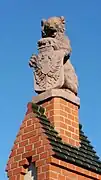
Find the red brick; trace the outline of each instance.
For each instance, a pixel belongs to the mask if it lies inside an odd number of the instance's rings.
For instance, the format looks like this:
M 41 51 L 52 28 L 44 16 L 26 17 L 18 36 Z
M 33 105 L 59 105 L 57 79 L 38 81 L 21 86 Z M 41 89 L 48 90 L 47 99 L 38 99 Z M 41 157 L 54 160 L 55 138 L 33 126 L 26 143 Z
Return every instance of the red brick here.
M 50 103 L 46 102 L 45 102 L 41 105 L 44 107 L 45 107 Z
M 92 172 L 91 173 L 90 175 L 95 178 L 97 178 L 98 175 L 96 173 Z
M 72 133 L 72 138 L 75 140 L 79 140 L 79 135 L 73 134 Z
M 76 170 L 76 166 L 72 164 L 68 164 L 68 168 L 72 170 Z
M 22 136 L 22 140 L 25 140 L 31 137 L 36 135 L 36 130 L 33 131 L 28 133 L 27 133 Z
M 78 117 L 74 117 L 74 121 L 77 122 L 79 121 Z
M 56 165 L 51 165 L 50 167 L 50 171 L 51 170 L 55 172 L 60 173 L 61 172 L 59 167 L 55 166 Z M 61 169 L 62 169 L 62 168 L 61 167 Z
M 40 154 L 38 153 L 43 153 L 44 151 L 44 147 L 43 146 L 38 148 L 37 149 L 37 153 Z
M 52 157 L 51 162 L 56 164 L 59 165 L 60 164 L 60 160 Z
M 35 161 L 39 160 L 39 155 L 35 155 L 33 156 L 32 157 L 32 162 L 37 162 Z
M 67 129 L 67 125 L 64 123 L 60 122 L 60 127 L 64 129 Z
M 15 162 L 21 160 L 21 155 L 18 155 L 14 157 L 14 160 Z
M 46 111 L 49 111 L 53 109 L 53 105 L 52 104 L 47 106 L 46 107 Z
M 79 135 L 79 129 L 76 129 L 75 127 L 74 132 L 74 133 Z
M 75 143 L 76 141 L 70 138 L 69 139 L 69 143 L 74 146 L 75 146 Z
M 34 130 L 34 125 L 30 125 L 32 126 L 29 126 L 25 128 L 24 129 L 24 133 L 30 132 L 30 131 Z
M 28 120 L 27 122 L 27 126 L 30 126 L 32 124 L 32 120 Z
M 11 177 L 13 175 L 13 171 L 12 170 L 7 172 L 8 177 Z
M 25 151 L 31 151 L 32 149 L 32 145 L 27 145 L 29 146 L 25 146 Z
M 35 129 L 38 129 L 43 126 L 39 123 L 35 123 L 34 126 Z
M 71 125 L 72 123 L 72 121 L 70 119 L 66 118 L 65 117 L 65 122 L 67 125 Z
M 11 164 L 11 169 L 17 168 L 17 164 L 18 166 L 17 162 Z
M 60 131 L 60 135 L 65 135 L 65 130 L 60 128 L 59 131 Z
M 38 175 L 38 180 L 45 180 L 45 173 L 41 173 L 39 174 Z
M 45 162 L 46 160 L 46 164 L 52 163 L 51 162 L 51 156 L 47 158 L 46 158 Z
M 56 97 L 54 98 L 52 98 L 49 102 L 49 104 L 60 103 L 60 98 Z
M 49 165 L 46 165 L 42 166 L 42 172 L 45 172 L 49 170 Z
M 65 111 L 69 113 L 70 115 L 72 112 L 71 108 L 67 107 L 66 105 L 65 107 Z
M 43 140 L 43 145 L 49 144 L 49 140 L 45 138 L 47 136 L 45 136 Z
M 45 160 L 43 158 L 42 160 L 38 160 L 36 163 L 36 167 L 37 167 L 41 166 L 45 164 Z
M 50 113 L 50 116 L 57 115 L 61 114 L 60 113 L 60 110 L 53 110 L 55 109 L 52 110 L 48 113 Z
M 12 176 L 11 178 L 10 176 L 10 180 L 16 180 L 16 176 Z
M 36 155 L 36 150 L 32 150 L 32 151 L 24 153 L 23 155 L 22 153 L 22 158 L 27 158 L 33 156 L 31 155 Z
M 43 132 L 44 134 L 45 130 L 43 129 L 41 128 L 43 127 L 37 129 L 37 133 L 38 135 L 42 135 Z
M 62 104 L 59 104 L 61 110 L 66 111 L 65 109 L 66 105 Z
M 64 166 L 62 167 L 67 167 L 67 163 L 64 161 L 60 161 L 60 165 Z
M 22 154 L 24 151 L 24 147 L 21 147 L 17 149 L 17 155 L 20 154 Z
M 72 137 L 72 133 L 68 131 L 66 131 L 66 129 L 64 134 L 68 137 Z
M 28 139 L 19 143 L 19 147 L 22 147 L 28 144 Z
M 38 174 L 42 173 L 42 167 L 41 166 L 37 168 L 37 172 Z
M 51 150 L 52 148 L 53 147 L 49 144 L 45 144 L 47 145 L 44 145 L 44 149 L 45 153 L 47 150 Z
M 80 145 L 80 141 L 77 141 L 75 142 L 77 147 L 81 146 Z
M 58 174 L 58 180 L 65 180 L 65 176 L 60 174 Z M 69 180 L 69 179 L 68 178 L 68 180 Z
M 19 174 L 18 173 L 17 178 L 16 180 L 24 180 L 24 175 L 23 174 Z
M 73 127 L 78 129 L 79 127 L 79 126 L 78 122 L 72 122 L 72 125 Z
M 68 126 L 68 129 L 69 131 L 74 133 L 74 127 L 72 126 Z
M 74 121 L 74 115 L 68 114 L 68 119 L 69 119 Z
M 65 111 L 60 110 L 60 115 L 66 117 L 68 116 L 68 113 Z
M 68 102 L 68 107 L 72 108 L 73 110 L 73 104 L 70 102 Z
M 72 110 L 72 113 L 73 115 L 78 117 L 78 110 Z
M 58 177 L 58 176 L 57 172 L 50 171 L 49 176 L 54 179 L 57 179 Z
M 63 142 L 69 143 L 68 139 L 69 141 L 69 139 L 70 138 L 65 135 L 60 136 L 62 137 Z
M 20 173 L 24 173 L 25 171 L 26 170 L 22 167 L 20 167 L 13 170 L 13 175 L 20 174 Z
M 55 122 L 64 122 L 64 117 L 58 114 L 59 115 L 55 115 L 51 117 L 53 118 Z
M 67 105 L 67 103 L 64 99 L 60 98 L 60 103 L 66 105 Z
M 31 137 L 29 140 L 29 145 L 30 143 L 34 143 L 38 141 L 39 141 L 39 137 L 40 137 L 38 134 L 37 136 Z
M 40 154 L 40 159 L 44 159 L 47 158 L 47 152 L 44 152 Z
M 34 143 L 34 148 L 37 148 L 41 146 L 42 145 L 42 141 L 39 141 Z

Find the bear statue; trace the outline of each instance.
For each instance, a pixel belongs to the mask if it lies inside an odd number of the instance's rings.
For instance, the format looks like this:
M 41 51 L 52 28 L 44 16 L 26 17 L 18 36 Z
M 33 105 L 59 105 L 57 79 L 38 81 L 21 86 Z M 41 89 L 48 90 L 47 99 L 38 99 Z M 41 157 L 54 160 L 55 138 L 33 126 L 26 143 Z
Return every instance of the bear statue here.
M 61 89 L 68 90 L 76 95 L 77 95 L 78 91 L 78 79 L 73 66 L 72 65 L 70 61 L 70 57 L 72 49 L 71 50 L 70 42 L 69 38 L 65 35 L 65 20 L 63 16 L 59 17 L 52 17 L 47 20 L 43 20 L 41 21 L 41 25 L 42 31 L 41 29 L 42 34 L 42 38 L 38 41 L 38 51 L 39 51 L 38 55 L 33 54 L 31 58 L 30 57 L 29 66 L 33 68 L 34 76 L 34 86 L 35 90 L 37 93 L 41 93 L 50 89 Z

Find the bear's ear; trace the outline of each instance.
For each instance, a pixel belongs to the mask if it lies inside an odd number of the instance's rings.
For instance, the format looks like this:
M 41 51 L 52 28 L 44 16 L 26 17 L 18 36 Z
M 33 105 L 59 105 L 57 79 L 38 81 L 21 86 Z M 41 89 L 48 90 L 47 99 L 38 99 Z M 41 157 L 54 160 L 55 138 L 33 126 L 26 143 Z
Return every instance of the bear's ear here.
M 60 18 L 63 24 L 65 24 L 65 20 L 64 16 L 61 16 Z
M 44 26 L 46 21 L 47 20 L 43 19 L 41 21 L 41 26 Z

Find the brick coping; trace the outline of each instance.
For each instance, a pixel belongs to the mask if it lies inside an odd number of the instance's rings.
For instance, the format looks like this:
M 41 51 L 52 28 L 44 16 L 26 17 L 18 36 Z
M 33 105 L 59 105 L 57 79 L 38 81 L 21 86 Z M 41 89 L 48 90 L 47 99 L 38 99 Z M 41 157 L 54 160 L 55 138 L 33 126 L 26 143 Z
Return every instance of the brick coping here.
M 64 161 L 63 161 L 51 156 L 50 159 L 50 163 L 56 166 L 58 166 L 62 168 L 66 169 L 73 172 L 77 174 L 77 173 L 85 177 L 85 178 L 88 177 L 86 178 L 91 178 L 97 180 L 99 180 L 101 177 L 101 175 L 95 173 L 91 171 L 85 169 L 81 167 L 79 167 L 77 166 Z

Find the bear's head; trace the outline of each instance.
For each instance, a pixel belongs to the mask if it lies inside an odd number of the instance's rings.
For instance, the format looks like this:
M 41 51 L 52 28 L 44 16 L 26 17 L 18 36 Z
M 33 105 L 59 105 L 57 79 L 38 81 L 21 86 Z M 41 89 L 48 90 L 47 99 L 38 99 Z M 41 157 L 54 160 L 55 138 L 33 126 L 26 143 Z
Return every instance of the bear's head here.
M 52 17 L 47 20 L 43 20 L 41 21 L 42 33 L 42 37 L 45 37 L 43 38 L 48 37 L 54 37 L 58 34 L 56 33 L 64 33 L 65 29 L 65 20 L 63 16 L 59 17 Z

